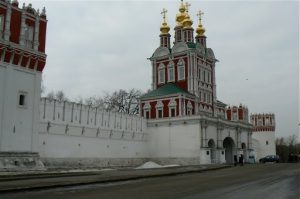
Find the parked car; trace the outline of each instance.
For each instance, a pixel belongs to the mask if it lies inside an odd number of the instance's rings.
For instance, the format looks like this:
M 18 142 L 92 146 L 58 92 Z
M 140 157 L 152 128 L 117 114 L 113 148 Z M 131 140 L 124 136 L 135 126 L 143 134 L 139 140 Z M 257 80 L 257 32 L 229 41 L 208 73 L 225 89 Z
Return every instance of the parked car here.
M 278 163 L 280 159 L 278 155 L 270 155 L 266 156 L 260 159 L 259 160 L 260 163 L 273 162 L 274 162 Z

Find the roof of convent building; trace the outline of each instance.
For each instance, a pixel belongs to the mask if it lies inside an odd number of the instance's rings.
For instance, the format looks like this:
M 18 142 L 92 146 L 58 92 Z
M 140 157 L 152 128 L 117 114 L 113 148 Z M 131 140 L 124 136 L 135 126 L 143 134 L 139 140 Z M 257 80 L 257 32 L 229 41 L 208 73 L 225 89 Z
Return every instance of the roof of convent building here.
M 173 83 L 168 83 L 155 90 L 153 90 L 147 93 L 141 97 L 141 99 L 150 98 L 155 98 L 163 96 L 171 95 L 176 94 L 186 94 L 192 96 L 190 97 L 195 97 L 195 95 L 194 95 L 179 87 L 178 87 Z

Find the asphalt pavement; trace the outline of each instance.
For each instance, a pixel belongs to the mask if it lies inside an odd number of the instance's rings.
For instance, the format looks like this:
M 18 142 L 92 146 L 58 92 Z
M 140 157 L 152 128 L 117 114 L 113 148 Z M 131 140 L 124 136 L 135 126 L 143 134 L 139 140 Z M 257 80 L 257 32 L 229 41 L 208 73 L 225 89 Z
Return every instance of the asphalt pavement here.
M 120 198 L 124 199 L 128 198 L 133 199 L 169 199 L 197 199 L 201 198 L 226 199 L 261 199 L 296 199 L 300 198 L 300 164 L 297 163 L 293 164 L 264 164 L 248 165 L 210 171 L 199 171 L 176 173 L 170 174 L 165 176 L 160 174 L 160 176 L 145 178 L 137 178 L 135 179 L 102 183 L 96 183 L 74 186 L 67 186 L 48 189 L 44 189 L 27 191 L 22 191 L 6 193 L 0 193 L 0 199 L 35 199 L 39 198 L 48 199 L 52 198 L 59 199 L 66 199 L 70 198 L 75 199 L 81 199 L 85 198 L 92 199 L 116 199 Z M 151 173 L 150 170 L 140 170 L 136 173 Z M 164 169 L 157 169 L 158 173 Z

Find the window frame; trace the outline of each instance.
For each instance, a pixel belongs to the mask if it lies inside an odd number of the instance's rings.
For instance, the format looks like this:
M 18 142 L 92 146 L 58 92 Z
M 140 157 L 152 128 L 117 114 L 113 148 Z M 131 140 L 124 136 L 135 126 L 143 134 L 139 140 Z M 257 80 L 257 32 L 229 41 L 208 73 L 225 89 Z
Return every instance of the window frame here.
M 165 82 L 165 65 L 161 63 L 158 68 L 158 84 L 164 84 Z
M 168 71 L 167 69 L 168 73 L 168 82 L 174 82 L 175 80 L 175 69 L 173 61 L 172 63 L 171 61 L 168 65 Z M 170 75 L 171 73 L 173 78 L 171 79 L 170 77 L 172 76 Z M 171 70 L 172 68 L 172 72 L 170 72 Z
M 187 78 L 184 77 L 186 76 L 185 72 L 186 74 L 185 69 L 185 63 L 183 59 L 180 59 L 177 64 L 177 77 L 178 81 L 183 81 Z
M 24 91 L 19 91 L 18 93 L 18 97 L 17 106 L 20 108 L 27 108 L 28 106 L 28 93 Z M 21 101 L 21 99 L 22 95 L 23 97 Z M 21 102 L 22 100 L 22 104 Z

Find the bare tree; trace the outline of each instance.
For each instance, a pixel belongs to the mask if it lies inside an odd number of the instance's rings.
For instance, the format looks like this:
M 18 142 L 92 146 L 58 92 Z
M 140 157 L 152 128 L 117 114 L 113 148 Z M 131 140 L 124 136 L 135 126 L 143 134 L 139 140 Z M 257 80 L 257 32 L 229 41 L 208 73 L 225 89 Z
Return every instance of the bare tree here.
M 64 101 L 68 101 L 68 100 L 65 94 L 62 90 L 60 90 L 56 92 L 55 95 L 55 99 L 60 102 Z
M 55 93 L 53 91 L 49 92 L 46 96 L 46 98 L 48 98 L 50 100 L 54 100 L 55 98 Z
M 290 146 L 294 146 L 297 142 L 297 137 L 294 133 L 292 136 L 291 134 L 288 138 L 288 145 Z
M 296 161 L 292 158 L 298 156 L 294 154 L 300 154 L 300 143 L 297 143 L 297 136 L 294 134 L 286 138 L 282 138 L 284 137 L 278 138 L 276 140 L 276 152 L 280 157 L 282 162 L 287 162 Z
M 130 114 L 138 114 L 139 112 L 139 103 L 138 99 L 141 97 L 142 93 L 140 90 L 135 89 L 131 89 L 127 91 L 121 89 L 119 90 L 112 93 L 113 94 L 106 93 L 103 98 L 104 107 L 106 110 L 120 112 Z
M 68 99 L 65 94 L 62 90 L 56 92 L 52 91 L 50 92 L 45 96 L 50 100 L 56 100 L 60 102 L 64 101 L 68 101 Z
M 101 108 L 105 109 L 104 101 L 105 100 L 100 97 L 92 96 L 94 97 L 90 97 L 86 99 L 85 100 L 85 104 L 96 108 L 97 106 L 97 108 Z

